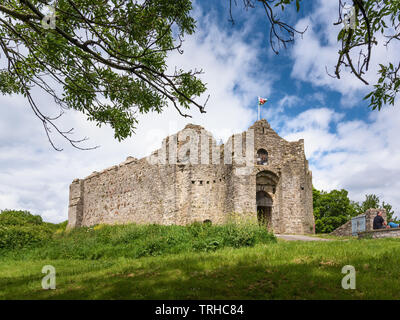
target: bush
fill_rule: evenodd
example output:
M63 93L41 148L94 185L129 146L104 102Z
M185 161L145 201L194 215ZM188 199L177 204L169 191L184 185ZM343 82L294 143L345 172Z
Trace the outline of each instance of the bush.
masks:
M3 210L0 214L0 249L13 249L40 244L43 240L50 239L55 229L56 225L44 222L41 217L37 215L33 215L27 211Z
M22 226L18 225L14 226L10 225L8 226L0 225L0 249L11 249L20 248L24 247L38 244L44 240L51 238L53 231L49 228L46 227L42 228L35 226Z
M9 225L15 226L18 225L27 225L25 224L38 225L43 224L43 221L40 215L33 215L29 212L28 211L6 210L2 210L0 213L0 225L4 226Z
M55 225L57 228L57 230L61 231L65 231L68 224L68 220L67 220L63 222Z

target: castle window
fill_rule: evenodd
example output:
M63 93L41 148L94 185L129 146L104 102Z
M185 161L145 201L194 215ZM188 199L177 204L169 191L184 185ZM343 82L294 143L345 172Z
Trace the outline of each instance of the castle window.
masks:
M213 180L213 183L216 183L216 180Z
M190 163L190 150L187 150L187 151L180 161L180 162L185 163Z
M207 184L209 184L209 181L207 181Z
M195 181L192 181L192 184L195 184Z
M202 179L201 181L200 179L200 185L204 184L203 183Z
M264 149L259 149L257 152L257 165L266 165L268 162L268 152Z

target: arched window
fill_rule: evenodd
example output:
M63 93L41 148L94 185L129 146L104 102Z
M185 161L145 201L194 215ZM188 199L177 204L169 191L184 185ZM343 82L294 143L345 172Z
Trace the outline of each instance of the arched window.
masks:
M264 149L259 149L257 152L257 164L260 165L266 165L268 162L268 152Z

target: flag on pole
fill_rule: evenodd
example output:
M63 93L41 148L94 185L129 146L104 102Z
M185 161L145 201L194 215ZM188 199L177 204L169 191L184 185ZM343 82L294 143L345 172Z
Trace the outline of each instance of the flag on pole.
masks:
M262 105L266 102L267 102L268 99L263 99L265 98L258 97L258 104L261 105Z
M260 120L260 106L267 102L268 99L263 99L265 98L258 97L258 120Z

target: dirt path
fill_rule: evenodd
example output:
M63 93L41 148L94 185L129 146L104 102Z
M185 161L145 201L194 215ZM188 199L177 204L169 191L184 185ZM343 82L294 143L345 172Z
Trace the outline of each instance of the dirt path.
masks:
M282 239L292 241L331 241L331 239L327 239L321 238L313 237L302 235L296 235L280 234L276 234L276 237Z

